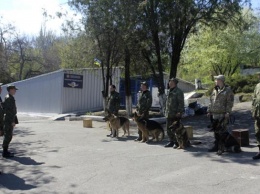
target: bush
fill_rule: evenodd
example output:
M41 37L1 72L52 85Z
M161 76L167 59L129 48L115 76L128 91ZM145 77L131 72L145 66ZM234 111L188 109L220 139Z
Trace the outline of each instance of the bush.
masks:
M242 90L243 93L252 93L252 87L251 87L247 85L243 87Z
M235 94L238 93L253 93L254 91L254 89L257 83L259 83L259 80L257 76L255 75L241 76L243 75L238 75L228 78L227 79L226 84L231 87L231 88ZM205 94L207 96L211 95L214 88L214 83L208 90Z
M243 75L239 75L232 77L228 79L227 78L227 83L232 89L234 93L240 93L242 92L247 93L251 93L253 92L256 85L259 81L258 77L255 75L241 76Z

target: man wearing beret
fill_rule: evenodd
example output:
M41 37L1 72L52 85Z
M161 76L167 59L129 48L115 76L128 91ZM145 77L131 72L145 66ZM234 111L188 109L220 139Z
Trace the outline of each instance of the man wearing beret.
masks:
M212 118L216 120L221 120L224 118L223 128L226 128L227 124L234 102L234 94L231 88L225 84L225 76L223 75L217 75L219 76L214 76L215 80L215 86L213 91L210 97L210 101L207 112L207 116ZM214 133L214 137L215 139L213 147L208 150L210 152L217 152L218 150L218 145L219 135L218 133Z
M4 137L2 147L3 147L3 151L2 156L6 158L12 157L14 156L13 153L12 153L8 151L9 145L12 139L14 126L17 124L18 124L17 115L16 117L17 111L16 105L14 97L16 90L19 90L13 85L8 85L7 88L8 93L5 98L4 105L5 112L4 121Z
M253 157L254 160L260 159L260 83L258 83L255 88L253 96L252 107L252 115L255 120L255 135L257 142L258 149L259 149L257 154L254 156ZM258 77L260 80L260 72L257 72Z
M147 82L141 82L141 88L140 86L141 91L141 95L138 101L138 103L136 109L138 114L143 116L143 118L149 119L149 111L151 107L152 103L152 96L148 88L149 87ZM134 141L141 141L142 139L142 133L138 128L138 138Z
M108 112L117 116L118 114L118 113L120 106L120 96L118 92L116 92L116 86L114 85L110 85L109 91L110 89L110 94L107 101L107 108ZM111 132L111 134L106 136L111 136L115 137L116 136L116 132L115 130L113 135L112 132L113 131L110 125L109 125Z
M169 130L169 126L173 124L173 122L181 119L182 115L184 112L184 95L183 91L179 88L177 87L178 81L176 78L171 78L169 81L169 89L166 101L165 114L166 120L166 124L167 134L169 139L169 143L168 143L163 147L171 147L176 148L179 146L174 133L173 134L170 128Z

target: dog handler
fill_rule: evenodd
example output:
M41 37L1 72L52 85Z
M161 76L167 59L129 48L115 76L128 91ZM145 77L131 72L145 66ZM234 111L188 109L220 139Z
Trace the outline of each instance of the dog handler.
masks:
M149 111L151 107L152 103L152 96L149 90L148 89L148 83L144 81L145 82L141 82L141 88L140 86L141 91L141 95L138 102L136 109L138 114L143 116L141 117L144 118L148 119L149 117ZM137 139L134 140L136 141L141 141L142 139L142 134L141 130L138 129L138 135L139 135Z
M107 101L107 109L110 113L116 115L114 116L118 116L118 112L120 107L120 96L118 92L116 90L116 86L114 85L110 85L109 91L110 89L110 94ZM115 130L113 135L112 130L110 127L111 133L111 134L106 136L111 136L115 137L116 136L115 132L116 132Z
M169 138L169 143L168 143L163 147L171 147L176 148L180 145L178 145L174 132L173 134L170 128L169 130L170 124L171 126L173 122L181 119L182 115L184 112L184 95L182 90L177 87L178 81L176 78L171 78L169 81L169 89L166 101L165 114L166 120L166 124L167 134Z
M207 114L208 117L213 117L213 119L217 119L220 120L224 118L225 118L224 126L222 127L226 128L227 122L231 113L234 102L234 96L233 92L230 87L225 84L225 76L223 75L217 75L219 76L214 76L215 80L215 86L211 96L210 97L210 103L208 107ZM218 150L218 140L219 138L217 133L214 133L215 140L214 143L213 147L208 150L210 152L217 152Z
M260 83L258 83L255 88L253 96L252 107L252 115L255 120L255 134L257 142L257 145L259 149L259 152L254 156L253 157L254 160L259 159L260 159ZM260 72L255 73L258 75L259 81L260 79Z
M8 85L7 88L8 93L5 98L4 105L5 114L4 119L4 137L2 146L3 148L2 156L6 158L12 157L14 156L13 153L9 152L8 149L10 143L12 139L14 126L19 123L16 115L17 114L17 110L15 101L14 96L16 92L16 90L19 90L13 85Z

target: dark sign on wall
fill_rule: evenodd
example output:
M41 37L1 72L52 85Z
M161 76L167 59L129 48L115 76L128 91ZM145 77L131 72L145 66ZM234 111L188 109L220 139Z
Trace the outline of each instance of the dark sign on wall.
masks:
M64 73L64 82L63 86L65 87L74 88L83 88L83 75L74 74Z

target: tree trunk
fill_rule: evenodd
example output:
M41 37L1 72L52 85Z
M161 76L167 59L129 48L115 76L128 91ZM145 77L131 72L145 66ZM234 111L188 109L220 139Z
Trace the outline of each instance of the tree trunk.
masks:
M161 57L161 52L159 36L158 37L158 32L154 32L153 37L154 42L156 51L157 59L157 64L159 76L153 75L157 78L158 92L159 101L160 109L160 113L163 115L165 107L165 103L166 99L165 90L164 82L163 67Z
M130 71L130 53L128 48L126 46L125 51L125 96L126 112L128 117L130 117L132 113L132 105L131 88Z

